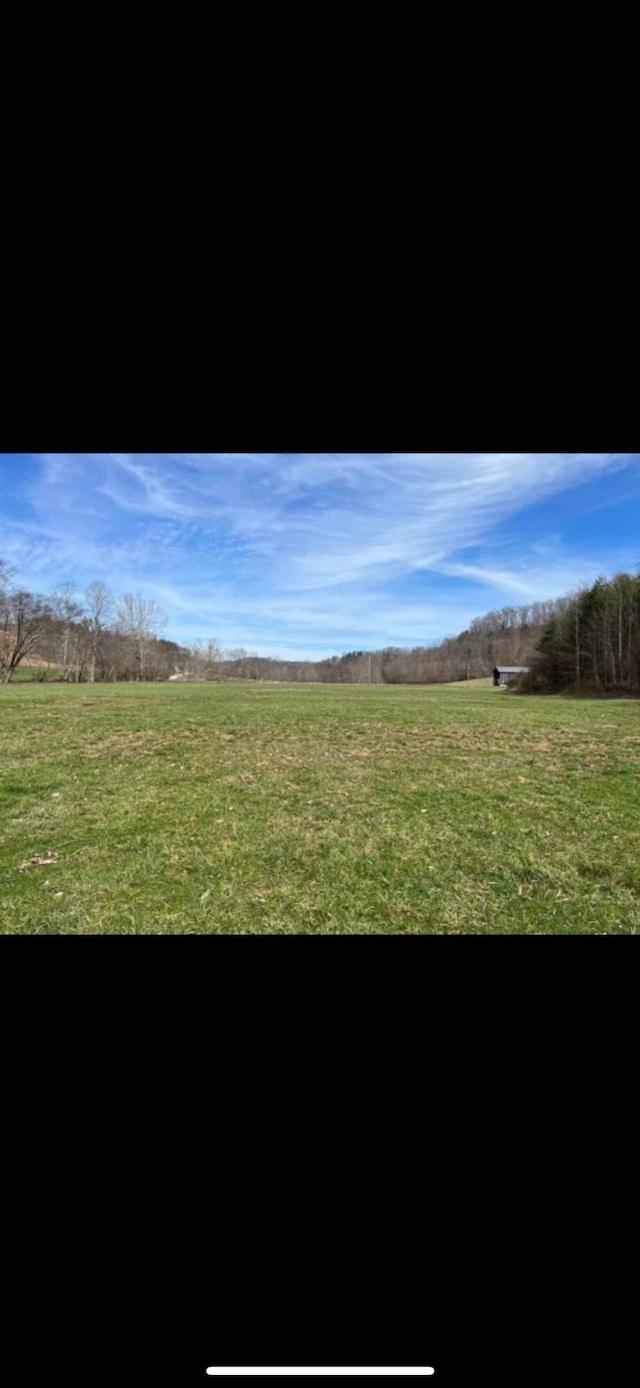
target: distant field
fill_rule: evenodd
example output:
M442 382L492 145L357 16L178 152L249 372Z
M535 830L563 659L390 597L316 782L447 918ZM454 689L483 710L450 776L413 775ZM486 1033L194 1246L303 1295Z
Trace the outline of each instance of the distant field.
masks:
M0 931L5 934L514 933L636 933L640 923L640 703L517 697L476 681L469 687L398 688L394 687L151 685L74 686L27 684L0 689ZM19 868L36 856L54 858L48 865Z

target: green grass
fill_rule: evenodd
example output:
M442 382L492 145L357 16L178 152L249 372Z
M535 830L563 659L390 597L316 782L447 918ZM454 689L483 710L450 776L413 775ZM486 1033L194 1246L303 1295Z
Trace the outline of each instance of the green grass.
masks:
M251 686L79 686L24 684L0 689L0 930L6 934L395 933L635 933L640 923L640 704L522 697L485 687L418 688ZM19 869L37 854L57 854L55 865Z
M51 683L58 679L61 672L58 668L53 666L49 667L45 670L41 667L21 665L13 674L12 683L31 683L46 682Z

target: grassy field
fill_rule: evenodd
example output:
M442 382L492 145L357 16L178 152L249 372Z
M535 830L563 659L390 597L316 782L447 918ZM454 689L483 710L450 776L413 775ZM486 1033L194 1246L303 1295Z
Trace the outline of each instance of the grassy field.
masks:
M640 704L517 697L481 684L438 688L171 685L69 686L26 684L0 689L0 931L5 934L398 933L635 933L640 925Z

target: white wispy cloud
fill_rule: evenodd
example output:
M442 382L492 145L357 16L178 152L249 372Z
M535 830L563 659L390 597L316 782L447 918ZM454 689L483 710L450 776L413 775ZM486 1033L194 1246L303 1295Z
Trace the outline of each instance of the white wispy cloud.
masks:
M171 634L185 638L210 632L237 644L315 654L341 648L354 638L374 644L419 642L456 630L494 603L547 597L593 579L600 571L630 563L635 556L619 555L613 543L600 553L580 552L563 542L562 529L547 518L525 544L506 542L499 528L574 487L637 467L637 458L627 454L203 454L111 454L36 454L40 469L25 491L25 515L4 520L0 550L41 586L66 578L104 578L120 590L142 587L164 604L171 618Z
M585 556L563 556L552 562L540 560L532 546L530 551L515 557L511 567L497 568L490 565L455 563L444 563L437 566L436 571L448 577L467 579L497 594L504 594L510 601L522 604L563 594L592 584L601 573L613 571L617 566L615 556L608 558L592 558Z
M327 587L376 574L433 569L448 557L483 541L499 523L536 503L592 477L625 465L625 455L602 454L562 455L415 455L388 455L384 469L371 468L357 506L338 506L326 513L324 542L296 555L292 583Z

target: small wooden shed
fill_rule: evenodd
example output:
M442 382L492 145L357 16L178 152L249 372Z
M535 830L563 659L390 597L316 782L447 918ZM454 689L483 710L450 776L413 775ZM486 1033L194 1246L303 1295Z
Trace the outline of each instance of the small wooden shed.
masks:
M529 672L529 667L495 667L493 671L494 687L501 687L507 686L515 681L520 676Z

